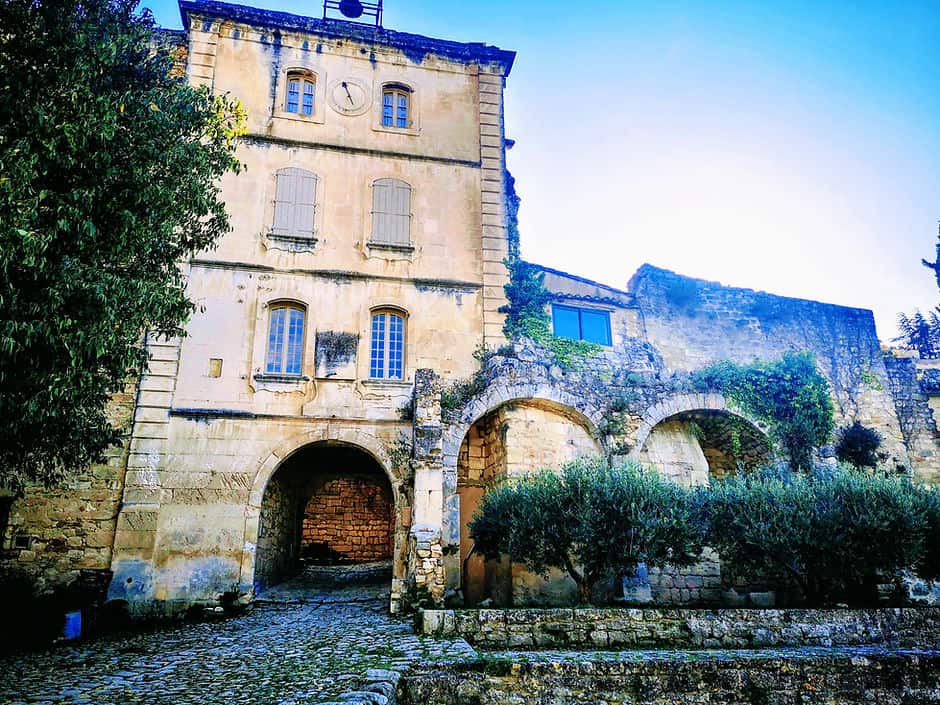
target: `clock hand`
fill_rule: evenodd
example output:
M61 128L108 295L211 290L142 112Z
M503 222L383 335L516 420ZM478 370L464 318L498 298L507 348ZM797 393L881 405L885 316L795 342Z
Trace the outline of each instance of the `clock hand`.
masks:
M341 85L346 91L348 99L350 103L354 103L354 100L351 94L348 86L346 82L344 81Z

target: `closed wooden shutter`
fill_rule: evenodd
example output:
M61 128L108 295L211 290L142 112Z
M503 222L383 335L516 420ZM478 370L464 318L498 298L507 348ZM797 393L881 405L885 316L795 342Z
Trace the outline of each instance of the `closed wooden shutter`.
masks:
M410 235L411 187L405 182L395 179L381 179L374 182L373 187L373 218L372 241L383 244L410 245Z
M272 230L275 235L299 237L313 237L316 196L317 178L315 174L298 168L290 168L277 171L274 219Z

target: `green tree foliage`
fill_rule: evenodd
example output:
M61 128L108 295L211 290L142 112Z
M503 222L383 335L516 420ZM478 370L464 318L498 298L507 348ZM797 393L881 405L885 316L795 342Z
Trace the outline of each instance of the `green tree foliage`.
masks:
M844 469L838 469L809 475L785 472L765 472L732 477L716 483L708 493L709 545L716 549L724 561L740 574L789 574L802 592L803 599L812 606L844 601L873 603L878 575L888 576L915 565L922 556L924 515L916 488L906 478L877 476Z
M828 441L834 427L834 413L829 384L816 367L811 352L785 354L779 361L767 362L758 360L749 365L739 365L725 360L693 374L693 383L701 390L717 389L744 411L766 423L775 439L787 453L794 468L806 470L811 467L813 450Z
M564 465L558 473L544 471L515 482L501 484L485 495L469 528L477 549L489 559L504 555L539 574L552 567L564 569L577 584L581 603L590 602L596 583L605 578L632 574L641 561L653 566L690 564L700 555L704 531L703 516L694 494L648 470L635 465L623 464L610 468L602 458L583 458Z
M237 103L173 76L173 58L152 46L154 24L148 13L136 14L133 0L0 0L0 465L3 484L18 490L28 481L55 482L67 470L95 461L120 435L103 413L108 400L146 361L140 342L146 330L165 336L179 335L194 306L187 298L181 263L194 251L211 247L230 228L217 183L224 173L240 169L234 150L243 115Z
M922 578L935 581L940 580L940 489L921 487L919 491L920 508L923 513L923 551L916 567L916 573Z
M881 435L875 430L862 425L858 420L851 425L840 429L837 435L835 450L837 459L853 466L857 469L877 466L879 458L877 451L882 441Z
M898 329L901 334L892 340L897 342L910 349L916 350L921 359L934 359L940 356L940 316L937 308L925 315L919 309L910 315L903 313L898 314Z

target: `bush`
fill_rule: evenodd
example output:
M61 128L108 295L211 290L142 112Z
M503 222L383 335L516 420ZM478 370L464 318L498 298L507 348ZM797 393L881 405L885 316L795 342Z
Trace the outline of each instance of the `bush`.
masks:
M780 360L774 362L756 361L749 365L739 365L726 360L693 373L693 382L696 388L705 391L717 389L751 415L767 423L774 438L786 451L794 468L804 470L811 469L813 449L827 443L834 427L833 408L828 381L818 371L811 353L786 353Z
M865 467L875 467L879 460L877 451L882 441L881 435L875 430L864 426L858 420L850 426L840 429L835 448L836 457L841 461L852 465L857 469Z
M905 478L874 476L841 468L811 475L767 471L747 476L735 476L715 484L708 494L709 543L736 572L747 574L789 574L798 585L805 603L814 606L840 601L866 605L877 600L876 586L880 578L915 566L922 554L924 509L917 490Z
M704 532L703 513L696 495L648 470L632 464L620 464L610 469L602 458L583 458L564 465L558 474L547 471L498 486L485 495L469 527L477 548L487 559L504 555L539 574L553 567L565 570L578 586L580 602L590 602L594 586L604 578L633 574L641 561L655 567L666 564L687 565L695 561L701 552Z
M940 488L918 488L918 497L920 509L923 514L923 546L916 570L918 576L924 579L933 581L940 580Z

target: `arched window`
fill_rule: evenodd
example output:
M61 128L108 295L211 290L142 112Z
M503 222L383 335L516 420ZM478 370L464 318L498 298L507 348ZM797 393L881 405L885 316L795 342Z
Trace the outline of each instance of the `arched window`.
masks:
M373 310L371 321L370 378L379 379L403 380L403 361L405 330L405 317L402 311L392 309Z
M396 179L378 179L373 185L372 229L371 241L379 244L410 245L411 187L406 182Z
M287 74L287 91L285 108L286 112L310 116L314 114L314 106L316 83L315 76L309 72L299 71L292 71Z
M382 122L383 126L406 129L412 126L412 90L406 86L399 84L388 84L383 87L383 105Z
M305 320L305 310L301 305L290 303L275 303L270 309L267 350L265 366L265 374L301 375L303 363Z
M297 168L287 168L277 171L276 178L274 220L271 233L276 236L310 238L314 237L314 220L316 204L317 176L310 172Z

